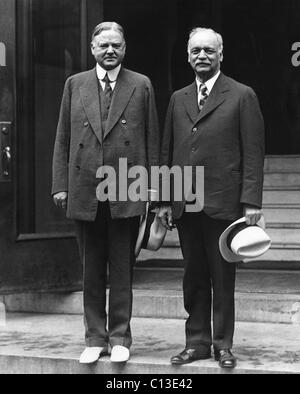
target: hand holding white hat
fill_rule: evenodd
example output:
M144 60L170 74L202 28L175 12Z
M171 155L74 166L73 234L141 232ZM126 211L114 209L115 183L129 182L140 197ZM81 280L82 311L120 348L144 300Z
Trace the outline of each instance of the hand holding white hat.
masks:
M238 262L248 258L255 258L265 253L270 248L271 242L270 238L264 230L265 228L264 218L262 215L260 219L255 225L247 225L245 216L230 225L222 234L219 239L219 245L220 253L227 262Z
M244 208L244 215L246 222L247 225L254 225L258 223L262 216L262 212L261 209L258 208L253 206L247 205L245 205Z

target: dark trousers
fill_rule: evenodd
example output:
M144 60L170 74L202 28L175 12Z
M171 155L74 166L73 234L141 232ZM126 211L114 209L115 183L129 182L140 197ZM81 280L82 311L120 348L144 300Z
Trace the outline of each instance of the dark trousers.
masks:
M186 322L186 347L212 346L216 349L232 348L234 329L234 296L236 265L225 261L220 254L218 242L221 234L229 225L232 221L218 220L211 218L202 211L197 213L184 213L177 224L181 246L185 263L185 269L183 285L185 308L189 316ZM213 336L211 325L211 310L213 314Z
M98 346L103 347L109 342L111 346L120 345L130 348L132 342L130 326L130 322L132 311L132 286L133 268L135 260L134 255L134 249L139 227L139 217L112 220L108 203L99 203L96 220L92 222L76 221L77 236L80 254L84 270L84 316L86 332L85 338L88 347ZM108 318L107 319L106 306L107 267L109 271L109 282L110 286Z

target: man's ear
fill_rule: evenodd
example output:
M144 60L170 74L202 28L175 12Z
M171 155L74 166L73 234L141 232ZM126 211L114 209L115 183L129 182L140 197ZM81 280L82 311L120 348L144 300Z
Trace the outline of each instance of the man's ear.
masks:
M94 56L95 52L94 45L92 41L90 45L91 49L91 52Z
M220 56L220 62L222 62L224 58L223 53L223 51L221 51Z

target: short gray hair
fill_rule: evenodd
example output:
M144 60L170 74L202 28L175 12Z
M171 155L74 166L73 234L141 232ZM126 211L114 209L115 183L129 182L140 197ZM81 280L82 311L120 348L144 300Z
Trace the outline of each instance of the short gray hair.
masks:
M91 41L93 41L93 39L104 31L113 30L119 33L123 38L125 42L125 35L123 27L119 24L115 22L102 22L95 27L92 33Z
M200 32L209 32L215 34L217 41L219 45L219 51L222 52L223 52L223 39L221 35L212 29L210 28L196 27L192 29L189 35L188 46L188 53L189 51L189 46L191 38L196 34Z

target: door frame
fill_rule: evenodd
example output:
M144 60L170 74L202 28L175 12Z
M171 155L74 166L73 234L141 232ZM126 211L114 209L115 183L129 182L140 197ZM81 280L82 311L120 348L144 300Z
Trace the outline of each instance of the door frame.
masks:
M34 120L34 78L33 61L35 54L35 45L33 37L33 4L35 0L28 0L16 1L16 59L18 59L15 75L16 81L16 135L15 142L16 156L14 162L14 207L14 235L17 242L21 241L74 238L74 232L62 232L40 233L35 232L35 166L34 137L35 133ZM81 0L81 71L87 70L88 66L91 62L89 27L100 23L103 18L103 0Z

